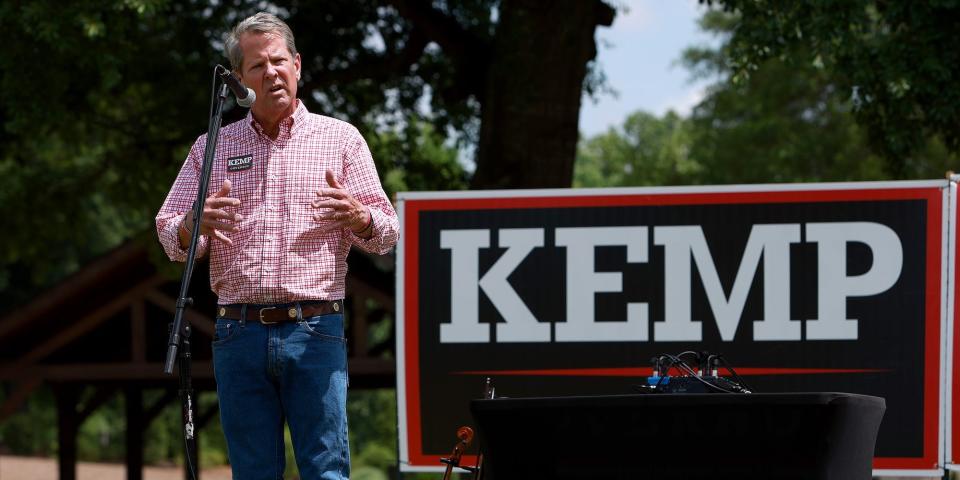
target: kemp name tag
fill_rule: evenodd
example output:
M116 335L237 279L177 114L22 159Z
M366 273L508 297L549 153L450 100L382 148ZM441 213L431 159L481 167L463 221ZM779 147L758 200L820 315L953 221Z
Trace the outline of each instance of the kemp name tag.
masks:
M232 172L240 171L248 169L252 167L252 162L253 158L252 154L243 155L234 157L227 158L227 171Z

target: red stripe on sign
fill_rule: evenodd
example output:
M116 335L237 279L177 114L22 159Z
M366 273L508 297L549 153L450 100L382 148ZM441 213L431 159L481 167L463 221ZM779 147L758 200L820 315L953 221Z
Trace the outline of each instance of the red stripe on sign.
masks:
M464 210L488 210L544 208L643 206L748 204L837 202L844 201L911 200L919 199L926 200L933 196L940 200L941 188L890 189L816 190L762 191L742 192L655 193L585 196L470 198L458 199L440 199L406 200L408 207L415 205L416 210L437 211ZM939 215L935 220L939 231ZM941 211L938 203L936 210Z
M408 203L405 209L405 222L404 229L406 238L404 266L405 270L404 321L404 345L405 367L403 372L407 394L407 440L409 461L411 465L423 466L440 463L424 457L422 449L422 429L420 399L419 333L417 328L419 324L419 208Z
M629 377L647 376L652 375L652 367L641 367L639 368L593 368L569 369L502 370L472 371L454 372L459 375L522 376L588 376ZM825 374L872 373L881 373L893 371L888 369L855 369L833 368L740 368L735 370L741 376L776 375L802 375ZM727 372L720 372L720 376L729 376Z
M916 462L920 465L929 465L931 469L938 467L940 441L939 436L939 412L941 408L939 380L941 345L940 327L941 323L941 267L943 256L943 189L938 189L927 193L927 238L926 251L927 255L925 295L926 299L924 378L924 445L922 459Z

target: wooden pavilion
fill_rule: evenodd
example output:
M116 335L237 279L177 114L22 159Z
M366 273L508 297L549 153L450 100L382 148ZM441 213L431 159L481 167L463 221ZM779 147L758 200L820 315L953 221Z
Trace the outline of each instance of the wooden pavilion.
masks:
M177 367L171 377L163 373L166 345L180 281L158 271L156 264L165 260L157 243L134 241L121 246L94 261L27 304L0 319L0 381L13 386L0 408L0 423L16 413L33 392L46 382L56 397L59 450L59 479L76 479L77 432L84 419L117 394L126 397L126 464L128 480L142 480L144 431L169 402L179 402ZM355 250L349 257L347 312L348 359L351 388L394 387L393 337L372 345L368 328L393 317L393 277L390 257L371 257ZM215 391L210 344L214 331L213 316L215 301L209 287L207 265L204 261L197 265L190 290L195 305L186 312L192 327L192 372L196 397L203 391ZM216 408L198 412L195 429L199 430L218 413ZM144 405L145 389L161 389L164 393L154 404ZM80 395L92 386L94 395Z

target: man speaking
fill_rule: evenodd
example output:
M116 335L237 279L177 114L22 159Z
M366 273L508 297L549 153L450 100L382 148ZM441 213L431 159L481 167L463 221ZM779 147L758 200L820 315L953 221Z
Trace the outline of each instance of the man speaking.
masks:
M398 241L398 217L382 189L369 149L357 129L345 122L310 113L296 97L302 64L291 29L276 16L262 12L241 21L228 36L224 46L232 68L256 98L246 119L221 128L210 183L213 194L204 202L197 256L210 254L210 286L218 298L213 355L222 422L235 479L281 479L285 468L284 421L290 426L297 465L303 479L340 479L349 477L346 408L347 377L343 314L347 254L352 246L385 255ZM170 260L185 261L194 220L192 206L197 194L206 134L195 142L155 220L159 237Z

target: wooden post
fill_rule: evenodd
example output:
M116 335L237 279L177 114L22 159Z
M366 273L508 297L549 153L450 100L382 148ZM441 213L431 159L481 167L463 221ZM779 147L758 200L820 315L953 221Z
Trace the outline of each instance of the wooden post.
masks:
M368 333L368 312L366 306L366 297L354 292L352 299L351 312L350 319L351 317L352 338L354 347L353 356L358 358L367 357L368 353L368 343L367 339Z
M144 420L142 390L138 387L131 386L124 389L126 418L126 434L125 438L126 450L126 480L143 480L143 463L144 459L143 448L143 434L146 426Z
M79 424L79 419L77 408L80 392L77 386L69 384L59 384L54 389L57 407L58 421L58 468L60 480L76 480L77 454L77 435Z
M145 305L143 300L135 300L131 307L131 359L134 363L141 364L146 362L146 345L147 341L146 330L146 320Z

